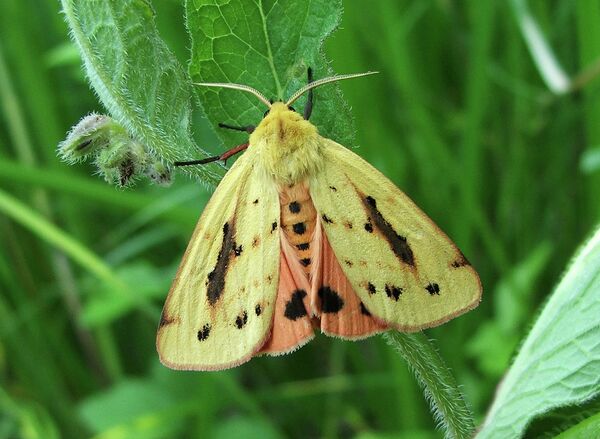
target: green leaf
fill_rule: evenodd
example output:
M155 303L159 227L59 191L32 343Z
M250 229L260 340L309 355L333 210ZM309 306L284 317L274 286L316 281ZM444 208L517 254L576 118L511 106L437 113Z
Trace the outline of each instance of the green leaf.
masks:
M133 310L141 307L155 311L152 315L157 319L159 315L159 309L153 310L150 299L162 298L169 287L172 277L172 269L164 270L155 268L145 261L121 267L117 270L117 276L129 286L135 286L135 294L120 294L106 285L99 285L91 279L87 282L89 290L93 289L94 293L84 305L81 317L83 322L87 325L92 326L107 324Z
M596 437L600 431L600 413L595 415L588 418L566 431L557 436L556 439L584 439Z
M127 379L103 393L99 393L85 400L79 407L79 414L87 426L95 433L105 433L100 437L139 438L161 438L174 437L174 433L181 427L181 420L175 415L170 413L176 406L177 400L163 387L152 380L141 380ZM165 422L166 417L169 422Z
M542 78L550 90L554 93L559 94L563 94L569 91L571 86L571 80L568 75L564 70L539 27L536 21L530 12L527 5L527 0L512 0L510 3L514 11L520 30L534 62Z
M150 4L143 0L61 0L64 13L74 40L79 49L90 82L104 106L117 121L122 124L135 139L145 145L152 154L167 164L189 157L197 157L201 151L190 135L191 108L190 103L192 88L185 72L159 36L154 21L154 12ZM206 183L215 184L219 178L218 167L197 167L184 168L188 172L193 173Z
M225 420L218 426L212 434L213 439L226 439L238 437L249 439L278 439L283 437L271 424L267 423L260 419L256 419L249 417L240 417Z
M497 394L477 439L501 437L520 437L533 418L556 407L581 403L600 393L600 375L598 369L600 362L600 279L600 228L580 252L545 306L498 390Z
M259 0L250 2L241 0L186 0L188 30L192 40L192 54L190 73L194 82L228 82L245 84L257 89L268 98L285 99L307 82L307 67L315 69L315 79L332 74L321 51L321 43L338 25L341 13L341 0L317 0L302 2L291 0ZM235 90L198 87L197 91L210 121L215 125L220 122L236 125L258 124L266 110L265 106L250 94ZM331 84L315 90L315 103L312 121L320 130L323 135L348 146L353 144L353 121L348 107L342 97L337 84ZM246 141L248 135L219 130L219 134L227 145L239 144ZM298 111L302 111L305 101L304 97L295 106Z

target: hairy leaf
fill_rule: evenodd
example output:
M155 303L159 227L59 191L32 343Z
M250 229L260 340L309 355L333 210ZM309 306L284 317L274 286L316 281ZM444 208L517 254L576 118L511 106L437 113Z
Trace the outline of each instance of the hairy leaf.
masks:
M307 82L307 67L312 67L316 78L332 75L321 52L322 41L335 29L340 20L341 0L317 0L302 2L291 0L258 0L254 1L232 0L187 0L187 21L192 40L192 54L190 73L194 82L228 82L245 84L257 89L268 98L284 100ZM264 105L253 96L242 91L198 87L198 93L208 117L214 125L220 122L244 126L259 123L266 109ZM353 143L353 123L348 106L343 99L337 85L333 84L315 90L315 104L312 121L325 136L349 146ZM248 135L219 130L219 134L228 146L244 142ZM305 97L293 105L299 112L303 110ZM355 79L361 81L369 79Z
M600 391L600 287L600 229L580 252L545 306L500 387L487 417L477 438L520 437L528 424L533 418L556 407L581 403L597 395Z
M130 135L143 144L159 159L168 164L186 157L196 157L202 152L194 142L190 134L191 109L190 105L191 85L183 69L158 35L154 21L154 10L146 0L61 0L64 13L70 28L72 36L80 51L90 82L103 104L114 118L126 128ZM185 169L195 174L203 181L212 184L217 183L219 176L218 167L190 167Z

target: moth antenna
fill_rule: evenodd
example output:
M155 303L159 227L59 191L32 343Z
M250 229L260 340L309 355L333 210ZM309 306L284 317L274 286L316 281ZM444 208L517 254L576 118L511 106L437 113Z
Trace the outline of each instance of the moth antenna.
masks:
M255 96L269 108L271 108L271 102L261 93L257 90L249 86L241 84L229 83L194 83L194 85L209 87L218 87L239 90L251 93Z
M374 72L369 72L352 74L338 75L330 77L320 79L312 82L303 87L292 95L287 102L285 106L290 106L294 102L303 94L308 91L312 89L328 83L344 80L360 77L371 75L380 73L376 71Z

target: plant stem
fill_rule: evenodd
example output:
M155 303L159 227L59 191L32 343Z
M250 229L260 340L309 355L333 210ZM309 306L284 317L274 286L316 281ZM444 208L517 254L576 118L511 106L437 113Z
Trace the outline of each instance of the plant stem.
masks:
M397 350L407 362L422 387L438 426L443 430L445 438L460 439L473 437L474 425L473 415L464 398L451 372L436 349L431 340L422 332L409 334L391 331L383 335L388 344Z

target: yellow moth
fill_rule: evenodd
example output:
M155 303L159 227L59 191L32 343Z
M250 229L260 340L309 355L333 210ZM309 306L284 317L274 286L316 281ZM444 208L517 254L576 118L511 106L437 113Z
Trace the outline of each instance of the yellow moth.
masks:
M293 351L310 340L317 328L326 334L348 339L359 339L391 329L410 332L439 325L477 306L480 300L482 287L478 275L458 248L411 200L383 175L359 156L337 143L321 136L308 120L312 109L312 89L323 84L369 74L342 75L313 81L309 69L309 83L285 102L270 102L258 91L245 85L212 83L202 85L232 88L252 93L269 108L257 127L224 127L249 131L249 141L221 156L177 165L197 164L225 158L247 148L226 174L205 209L195 229L166 301L157 334L157 348L162 362L168 367L189 370L218 370L236 366L260 354L277 355ZM305 92L309 93L304 115L295 112L291 106Z

